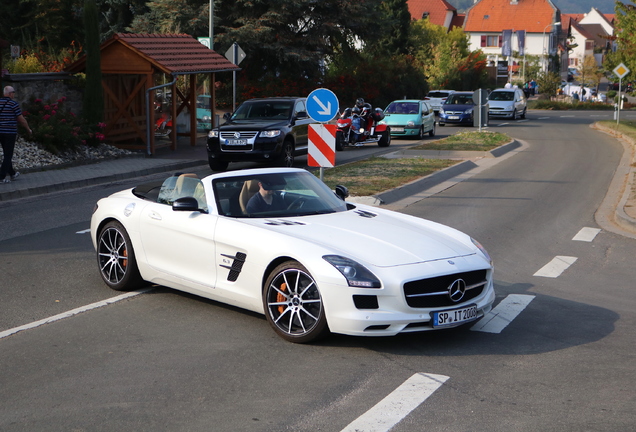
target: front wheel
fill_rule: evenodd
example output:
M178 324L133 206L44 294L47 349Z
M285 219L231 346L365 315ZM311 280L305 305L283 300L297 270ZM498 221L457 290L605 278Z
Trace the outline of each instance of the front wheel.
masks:
M436 122L433 122L433 124L431 130L429 131L429 135L430 137L434 137L436 133Z
M391 139L390 130L387 128L388 129L383 132L381 132L381 134L380 138L378 142L379 147L387 147L391 144Z
M340 130L336 130L335 143L335 147L336 151L342 151L344 147L344 132Z
M135 289L143 284L143 280L138 269L135 255L130 238L122 224L116 221L111 221L105 225L103 229L99 232L97 240L97 258L101 276L105 283L112 289L120 291L125 291Z
M423 139L424 139L425 134L424 130L424 126L422 125L419 130L418 135L418 139L422 140Z
M329 332L322 300L317 284L306 268L296 261L288 261L279 265L269 276L263 289L263 304L267 320L278 335L289 342L300 343L308 343L323 337Z
M284 141L281 154L279 158L279 166L286 167L293 167L295 159L294 154L294 146L292 142L288 140Z

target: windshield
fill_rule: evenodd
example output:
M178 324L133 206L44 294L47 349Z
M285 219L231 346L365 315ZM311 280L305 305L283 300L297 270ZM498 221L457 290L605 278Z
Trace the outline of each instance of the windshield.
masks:
M243 218L248 217L252 218L293 217L339 212L347 210L347 204L335 195L335 193L314 175L308 172L281 172L247 176L225 177L213 181L213 187L219 213L226 216Z
M418 102L392 102L385 111L386 114L418 114Z
M254 101L243 103L232 116L232 120L266 120L279 119L281 120L290 118L293 107L293 101Z
M510 101L514 100L514 92L501 92L493 91L489 96L489 100L500 101Z
M448 99L443 103L448 105L450 104L463 105L474 105L474 103L472 99L472 94L453 94L448 97Z
M430 98L444 98L448 97L450 93L448 92L437 91L429 92L429 94L427 96Z

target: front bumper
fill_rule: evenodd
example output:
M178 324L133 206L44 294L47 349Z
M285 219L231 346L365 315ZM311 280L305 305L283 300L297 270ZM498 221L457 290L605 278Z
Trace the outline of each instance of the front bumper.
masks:
M390 128L390 134L393 136L418 136L419 132L421 126L409 127L401 125L388 125Z
M514 116L514 111L496 110L490 109L488 113L489 117L513 118Z
M470 114L461 113L463 114L451 113L441 113L440 111L439 118L439 123L446 124L444 123L457 124L473 124L473 116Z
M208 157L216 160L230 162L238 162L247 161L264 162L274 160L279 157L282 151L283 138L282 134L281 136L272 138L266 138L258 137L248 140L246 144L236 145L228 145L226 140L221 144L219 138L208 138L207 143L207 147Z

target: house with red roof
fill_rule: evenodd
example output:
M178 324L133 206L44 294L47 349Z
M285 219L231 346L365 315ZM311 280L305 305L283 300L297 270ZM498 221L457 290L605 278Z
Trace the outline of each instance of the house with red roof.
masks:
M408 0L407 3L409 11L413 20L428 19L432 23L444 27L449 31L456 27L462 27L465 18L464 14L458 14L456 8L445 0Z
M560 11L551 0L479 0L467 11L464 23L464 31L468 34L470 46L473 50L481 49L487 56L489 64L500 65L507 61L514 63L520 62L522 54L540 56L545 70L549 64L549 55L556 59L550 69L561 71L565 71L567 67L567 41L568 29L562 27ZM510 51L519 53L517 58L507 55Z
M562 21L569 24L570 30L570 45L574 48L569 52L568 65L571 68L577 68L582 64L583 60L586 56L591 55L595 57L598 64L602 65L606 53L612 49L612 43L614 32L614 14L603 14L597 8L592 8L590 12L585 14L562 14Z

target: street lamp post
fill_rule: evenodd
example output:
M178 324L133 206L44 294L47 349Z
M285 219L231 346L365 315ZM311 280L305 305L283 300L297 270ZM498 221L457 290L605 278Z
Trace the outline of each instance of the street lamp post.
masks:
M543 52L545 63L544 73L545 72L547 72L548 66L547 56L547 52L545 40L545 33L548 27L553 26L559 25L562 23L560 22L554 22L556 23L551 23L545 26L543 33L542 39L543 45Z

